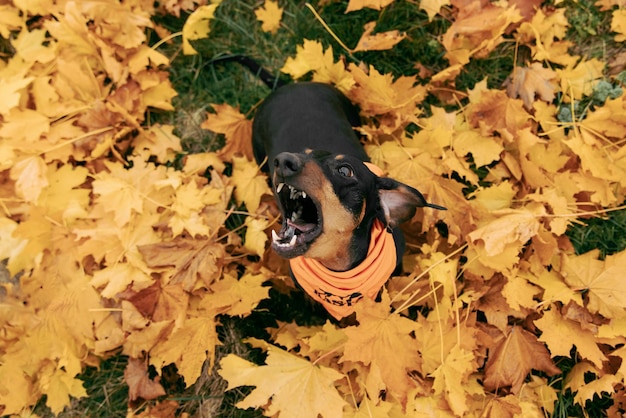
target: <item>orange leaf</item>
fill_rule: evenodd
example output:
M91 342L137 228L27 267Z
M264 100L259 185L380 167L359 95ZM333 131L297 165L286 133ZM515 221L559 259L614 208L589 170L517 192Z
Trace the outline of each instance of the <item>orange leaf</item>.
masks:
M551 103L555 96L555 86L553 83L556 79L556 73L552 70L544 67L539 63L534 63L529 67L515 67L512 74L508 77L505 83L509 97L514 98L521 98L526 109L531 110L534 102L536 98Z
M225 161L232 161L235 156L243 156L250 160L254 159L252 148L252 143L250 139L252 134L252 121L248 119L235 108L227 104L213 104L212 106L216 113L214 114L209 113L206 120L201 124L201 128L210 130L214 132L224 134L226 138L226 144L222 149L218 151L218 155Z
M129 358L127 365L124 371L124 378L129 388L129 400L134 401L140 398L146 400L151 400L166 394L164 388L159 384L159 375L153 380L149 378L147 366L145 362L139 359Z
M401 41L406 38L407 35L396 30L389 31L372 34L376 26L376 22L367 22L364 27L364 32L359 40L357 45L353 50L353 52L364 51L370 51L387 50L392 48Z
M201 286L208 286L220 276L224 258L224 247L205 239L197 240L186 239L179 237L173 241L144 245L138 247L139 252L143 255L147 265L152 268L170 268L171 284L182 283L184 290L191 291Z
M490 391L496 391L503 388L510 387L513 394L519 394L526 377L532 369L546 372L549 375L555 375L562 372L553 363L547 350L543 344L539 343L534 335L519 327L512 327L507 335L500 338L495 347L490 347L490 353L485 368L484 387Z

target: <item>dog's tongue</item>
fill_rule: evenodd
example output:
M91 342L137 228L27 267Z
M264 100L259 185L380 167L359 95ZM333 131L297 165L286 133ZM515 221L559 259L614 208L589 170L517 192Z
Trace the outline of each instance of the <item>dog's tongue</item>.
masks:
M304 233L308 232L312 230L316 227L316 224L299 222L299 220L296 220L296 222L290 221L292 220L287 220L287 225Z

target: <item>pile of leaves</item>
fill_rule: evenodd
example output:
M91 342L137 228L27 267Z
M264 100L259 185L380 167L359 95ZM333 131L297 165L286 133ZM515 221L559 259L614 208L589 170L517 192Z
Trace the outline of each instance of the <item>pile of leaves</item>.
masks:
M420 189L431 201L448 207L448 211L421 210L406 228L410 248L404 259L406 274L389 279L378 302L362 301L356 307L357 325L342 327L330 321L318 327L279 322L265 340L249 338L246 343L267 353L263 365L230 354L217 365L229 388L254 386L239 408L261 408L267 416L297 417L378 416L444 416L542 417L553 412L558 393L569 389L579 405L607 393L614 400L609 413L625 412L626 296L621 289L626 250L603 257L596 251L576 255L566 234L570 222L619 209L626 196L626 100L617 79L608 78L603 61L572 55L565 34L569 24L562 7L540 7L539 2L421 1L420 5L431 19L441 13L452 22L441 40L450 66L437 73L417 64L418 76L392 76L365 64L335 59L338 52L306 39L281 70L295 80L305 78L333 84L360 106L365 123L361 129L369 155L389 176ZM227 136L224 149L184 156L173 126L150 123L149 112L173 110L167 57L148 44L147 32L167 40L173 36L150 17L194 9L183 30L185 53L194 53L193 41L210 35L209 24L218 4L198 6L189 0L155 3L135 0L124 2L17 2L0 6L0 34L6 58L0 62L0 203L0 259L7 260L0 305L0 413L26 413L42 396L54 414L87 392L78 376L84 368L120 351L129 358L125 373L130 401L160 399L162 411L177 407L158 380L147 372L173 364L188 387L200 377L204 363L213 364L220 316L247 317L269 293L268 283L279 289L294 289L283 262L267 250L267 233L278 220L266 179L250 157L250 120L233 107L217 103L203 126ZM505 89L488 88L487 79L468 91L457 91L456 80L470 62L486 57L505 41L529 49L529 60L516 64ZM393 48L406 37L399 31L377 32L371 23L354 49L339 43L344 55ZM616 41L626 40L626 18L621 1L599 0L597 6L611 12ZM281 7L269 0L256 10L265 31L280 32ZM346 12L367 7L384 11L394 0L350 0ZM435 98L441 105L422 110L426 98ZM557 368L564 358L572 367ZM615 57L615 70L625 58Z

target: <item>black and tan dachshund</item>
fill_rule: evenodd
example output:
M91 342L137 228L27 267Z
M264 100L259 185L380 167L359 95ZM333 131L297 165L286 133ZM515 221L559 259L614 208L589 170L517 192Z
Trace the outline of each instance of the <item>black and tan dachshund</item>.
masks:
M258 108L253 121L253 148L256 160L269 172L272 188L282 215L282 225L279 231L272 231L272 248L277 254L290 260L291 271L299 285L311 296L325 307L330 314L339 319L352 313L355 302L363 297L374 299L383 285L393 273L399 271L404 250L404 238L397 225L412 218L418 207L445 208L427 202L419 191L393 179L382 176L378 169L370 163L354 128L361 124L358 109L340 92L329 85L318 83L297 83L279 87Z

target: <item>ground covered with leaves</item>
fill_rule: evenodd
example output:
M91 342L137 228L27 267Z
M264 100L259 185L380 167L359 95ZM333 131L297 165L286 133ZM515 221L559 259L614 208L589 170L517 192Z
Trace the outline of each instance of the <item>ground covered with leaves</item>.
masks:
M571 2L451 0L357 0L315 3L231 0L206 5L193 0L14 2L0 3L0 259L5 261L0 278L0 414L23 416L194 416L367 417L479 417L621 416L626 410L626 295L623 291L626 267L626 98L622 89L625 78L626 3L622 0ZM361 108L365 149L386 174L421 190L429 201L446 206L448 211L422 210L404 228L409 242L402 275L389 279L377 302L363 301L356 306L356 325L340 326L303 297L289 277L285 263L268 250L268 232L278 224L277 213L266 179L252 159L249 138L254 109L270 90L235 63L210 63L213 58L239 53L252 56L285 80L313 80L333 84Z

